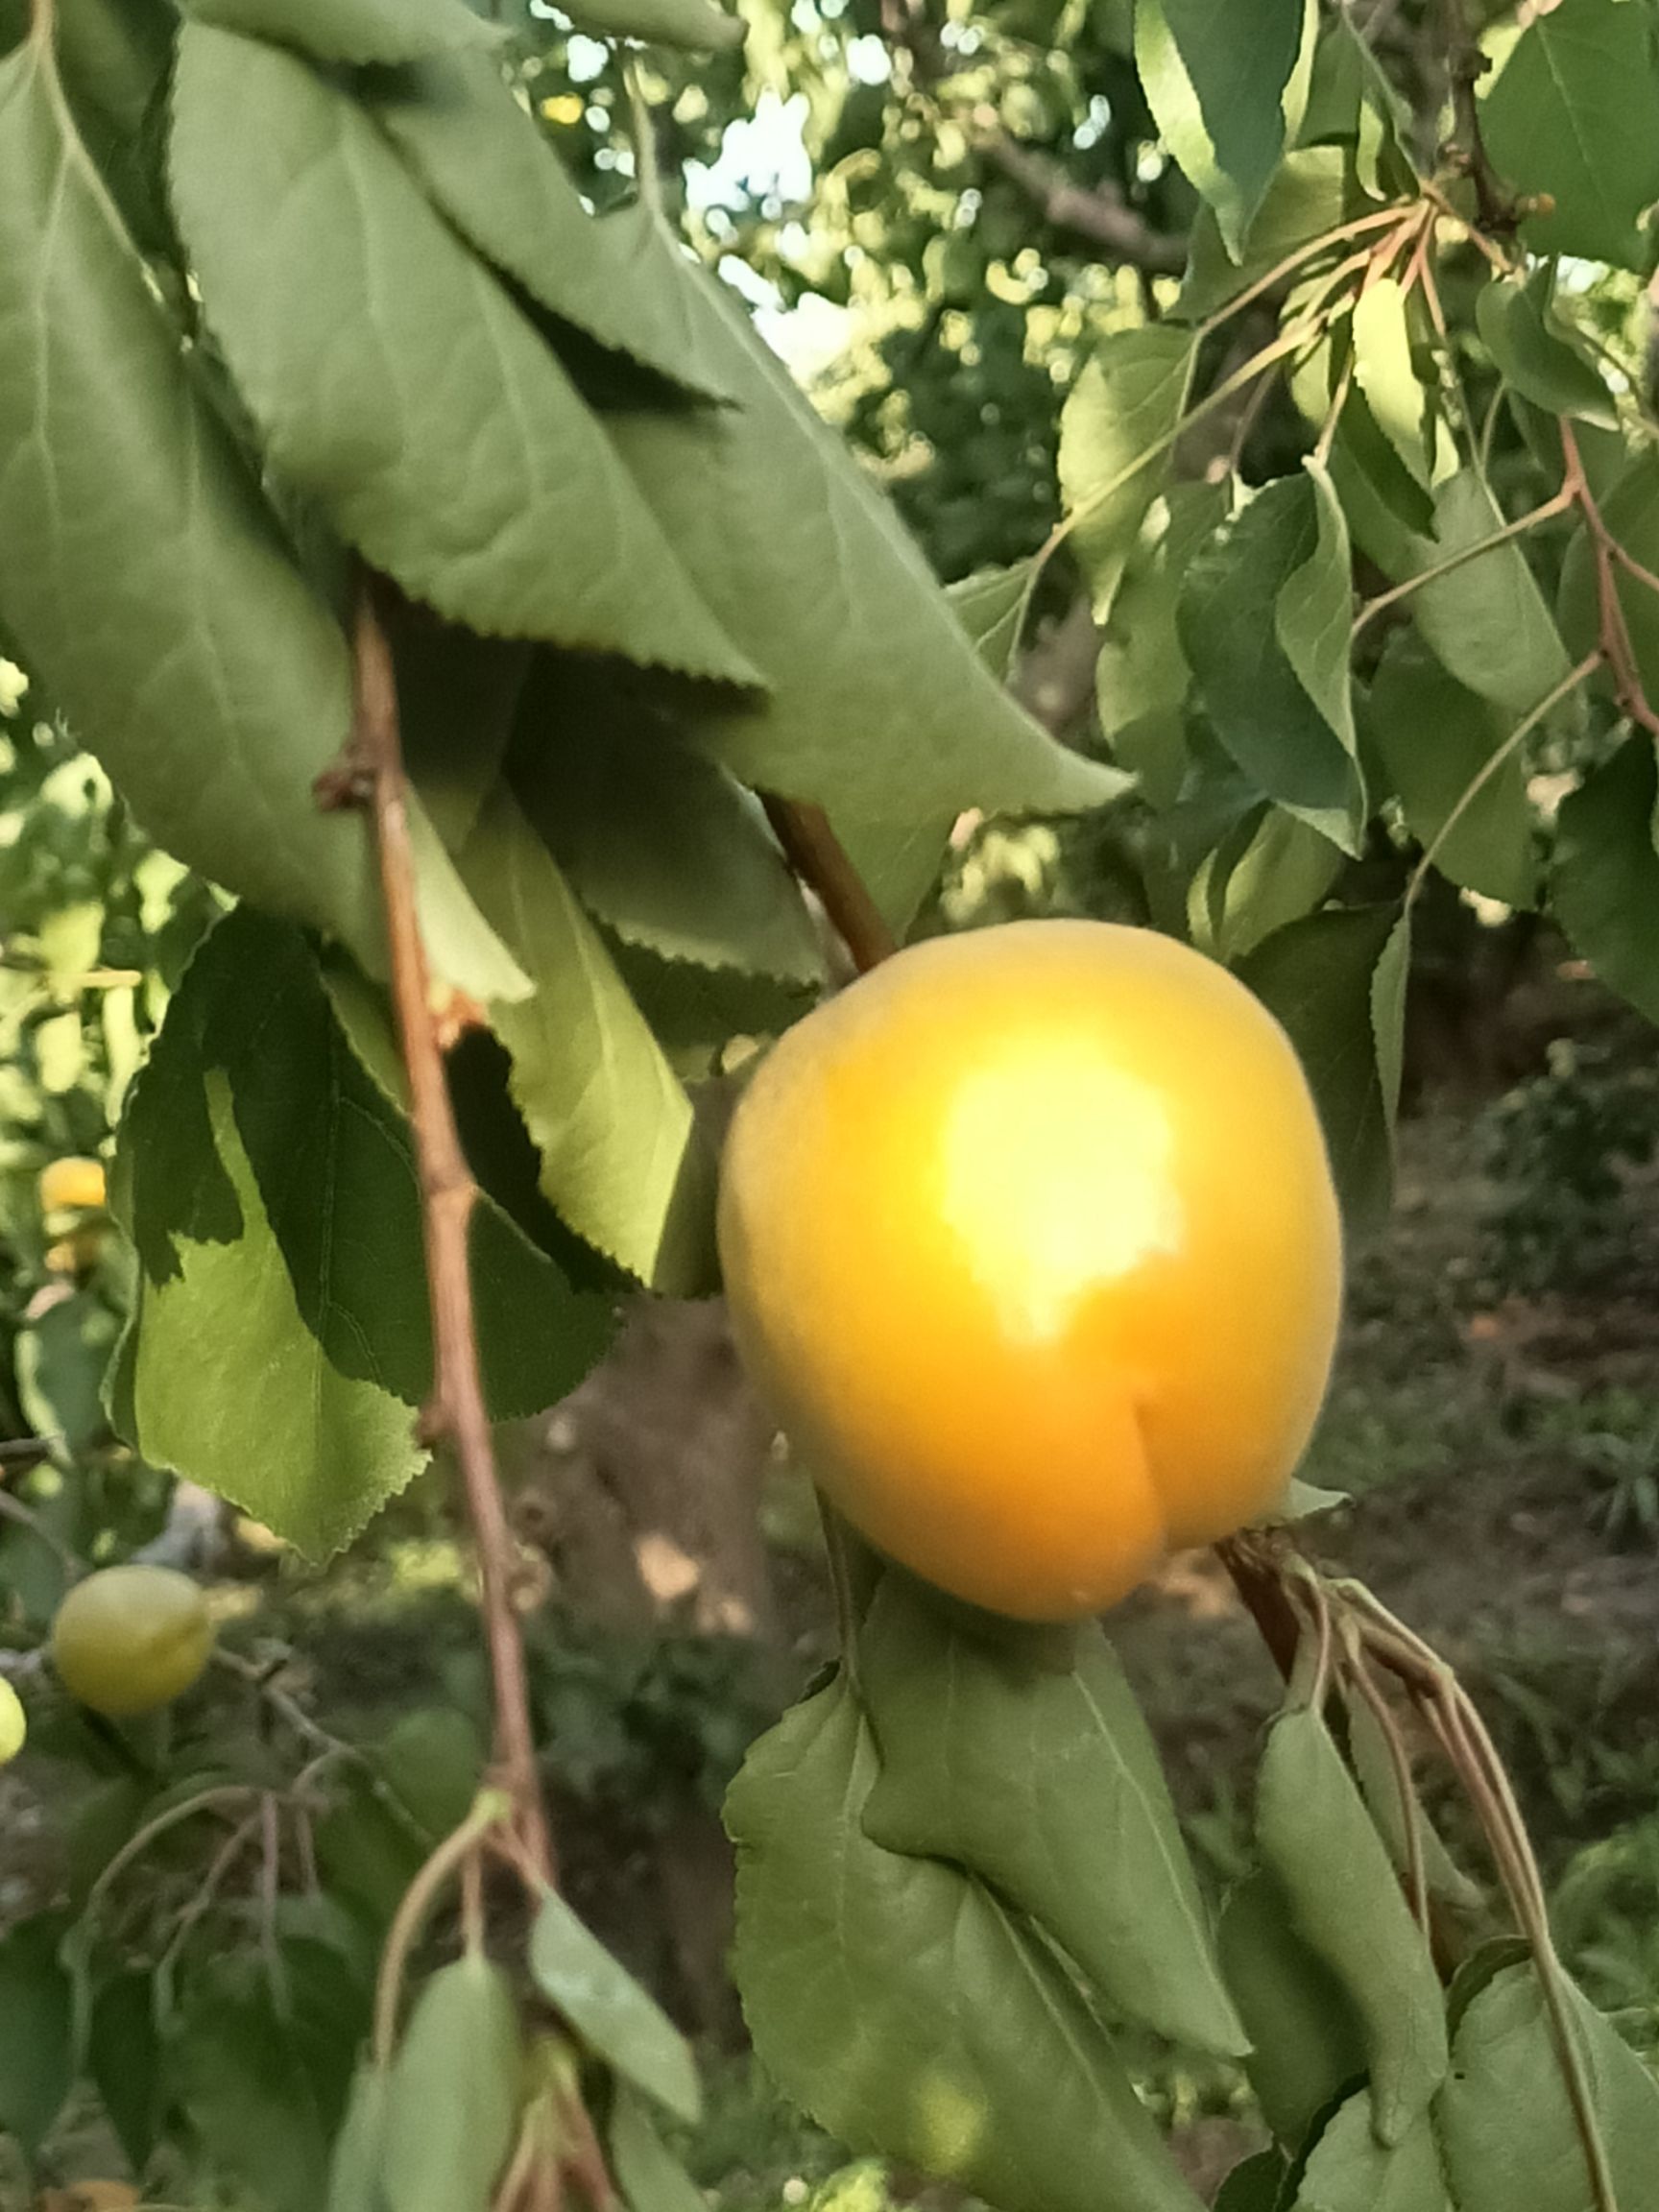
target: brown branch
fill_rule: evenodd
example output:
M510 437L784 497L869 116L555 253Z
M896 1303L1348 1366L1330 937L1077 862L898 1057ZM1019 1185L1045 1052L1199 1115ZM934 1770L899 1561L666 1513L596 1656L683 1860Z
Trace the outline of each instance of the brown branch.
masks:
M845 850L822 806L763 793L766 814L792 871L819 899L832 926L841 936L859 974L866 973L898 950L897 940Z
M524 1652L512 1592L515 1554L496 1473L493 1437L482 1390L469 1262L469 1224L478 1192L459 1141L431 1006L429 972L419 920L394 663L388 639L374 602L373 577L360 578L353 622L354 721L343 760L318 781L320 804L365 805L372 817L389 944L392 992L410 1095L432 1324L435 1382L420 1422L424 1441L450 1440L458 1463L477 1553L483 1616L493 1687L495 1779L510 1797L525 1851L544 1881L554 1879L552 1849L535 1754Z
M1046 222L1093 243L1117 261L1154 275L1180 275L1186 266L1188 243L1183 235L1158 231L1108 183L1089 187L1078 184L1058 159L1016 140L998 129L978 132L974 141L984 156L1030 199Z
M1469 30L1462 0L1445 0L1448 80L1454 114L1454 135L1444 151L1450 164L1472 180L1479 229L1501 237L1512 236L1529 206L1511 192L1495 171L1484 142L1475 86L1492 66Z

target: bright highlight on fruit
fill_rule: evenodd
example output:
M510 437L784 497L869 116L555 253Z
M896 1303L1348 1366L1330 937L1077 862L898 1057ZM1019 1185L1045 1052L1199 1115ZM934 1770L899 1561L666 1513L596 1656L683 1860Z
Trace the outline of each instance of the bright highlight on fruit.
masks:
M1340 1224L1323 1138L1301 1068L1284 1032L1252 994L1214 963L1153 931L1066 920L1010 925L910 947L793 1027L761 1064L735 1117L724 1164L719 1239L735 1336L757 1387L831 1500L878 1549L946 1590L987 1608L1034 1621L1070 1619L1111 1605L1147 1576L1169 1550L1216 1540L1277 1505L1307 1443L1326 1386L1340 1308Z
M27 1738L27 1722L24 1707L10 1681L0 1678L0 1768L16 1758L23 1748Z
M41 1171L38 1188L41 1211L47 1213L68 1209L101 1209L106 1203L106 1176L102 1164L94 1158L65 1157L51 1163Z
M109 1718L128 1718L154 1711L175 1700L197 1682L206 1667L214 1642L214 1630L202 1591L190 1577L165 1567L132 1563L93 1573L69 1590L52 1624L51 1656L62 1685L78 1701Z

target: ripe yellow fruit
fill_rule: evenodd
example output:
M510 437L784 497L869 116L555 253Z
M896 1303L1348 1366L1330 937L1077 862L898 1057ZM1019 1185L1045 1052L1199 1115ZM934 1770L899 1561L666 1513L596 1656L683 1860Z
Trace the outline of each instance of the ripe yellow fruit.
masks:
M763 1397L834 1503L880 1550L944 1589L992 1610L1035 1621L1074 1618L1116 1602L1175 1548L1214 1541L1278 1504L1310 1435L1326 1385L1340 1310L1340 1222L1318 1118L1292 1046L1259 1000L1216 965L1158 933L1094 922L1013 924L910 947L795 1025L761 1064L734 1118L724 1165L718 1230L738 1350Z
M195 1684L206 1667L214 1641L214 1630L202 1591L190 1577L165 1567L132 1562L92 1574L69 1590L53 1622L50 1651L59 1676L72 1696L106 1717L124 1718L151 1712L176 1699Z
M40 1208L47 1213L68 1209L100 1209L106 1204L106 1180L104 1166L95 1158L66 1157L50 1163L41 1172L38 1187Z
M27 1722L24 1708L15 1691L10 1682L0 1676L0 1768L16 1758L23 1748L27 1738Z

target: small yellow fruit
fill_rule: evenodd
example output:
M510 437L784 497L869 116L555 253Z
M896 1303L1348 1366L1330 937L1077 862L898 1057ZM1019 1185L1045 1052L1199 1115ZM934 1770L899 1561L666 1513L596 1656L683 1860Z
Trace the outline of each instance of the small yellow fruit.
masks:
M1018 923L913 946L790 1029L758 1069L733 1120L723 1169L719 1242L736 1340L757 1385L836 1506L880 1550L955 1596L1018 1618L1061 1621L1111 1605L1152 1573L1170 1549L1217 1540L1281 1502L1325 1390L1340 1309L1339 1216L1317 1117L1293 1047L1261 1002L1218 966L1158 933L1090 922Z
M102 1164L94 1158L65 1157L50 1163L40 1173L38 1188L40 1208L46 1213L70 1209L100 1210L106 1203L106 1176Z
M51 1653L58 1674L72 1697L108 1718L124 1718L147 1713L173 1701L195 1684L204 1671L214 1643L214 1630L202 1591L188 1576L164 1567L134 1562L94 1573L68 1591L51 1628Z
M12 1762L23 1749L27 1736L27 1722L24 1708L14 1689L9 1681L0 1676L0 1768Z

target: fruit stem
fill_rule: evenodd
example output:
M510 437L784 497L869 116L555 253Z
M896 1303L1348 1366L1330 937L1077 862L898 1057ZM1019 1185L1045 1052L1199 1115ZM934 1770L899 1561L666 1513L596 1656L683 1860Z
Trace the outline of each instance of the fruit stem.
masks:
M846 851L822 806L765 793L763 799L766 814L793 874L818 898L859 974L865 974L898 950L898 941Z
M419 918L394 661L375 603L373 575L365 568L359 575L353 622L353 721L343 757L318 781L320 805L364 807L372 818L389 947L392 995L410 1095L410 1117L419 1175L433 1341L434 1382L420 1426L425 1442L447 1438L453 1444L478 1559L481 1603L493 1689L495 1771L511 1798L525 1853L547 1884L554 1881L553 1852L535 1752L524 1649L513 1596L515 1553L498 1480L492 1431L482 1387L469 1261L469 1227L478 1190L459 1140L431 998L429 968Z

